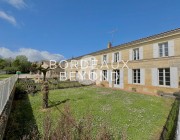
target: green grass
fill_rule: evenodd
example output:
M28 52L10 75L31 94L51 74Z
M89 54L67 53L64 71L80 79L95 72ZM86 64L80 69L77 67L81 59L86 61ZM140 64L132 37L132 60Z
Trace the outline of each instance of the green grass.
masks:
M12 74L0 74L0 80L2 80L10 77L14 75Z
M128 139L139 140L158 139L164 126L169 113L171 109L171 106L174 100L160 97L146 95L134 93L130 93L118 90L114 90L106 88L92 87L82 87L80 88L71 88L67 89L55 90L50 91L49 97L53 104L51 102L50 105L54 106L49 108L51 115L55 125L59 116L59 111L55 108L63 109L64 104L65 101L70 105L72 112L77 119L79 119L88 114L93 114L93 121L95 126L104 123L109 126L111 131L116 135L123 131L125 131L128 137ZM31 105L34 119L37 124L39 132L42 134L43 126L43 118L47 115L48 111L43 111L41 107L42 100L42 96L43 95L39 94L35 96L29 95L29 101ZM26 112L26 105L19 110ZM52 105L59 102L64 102L55 106Z

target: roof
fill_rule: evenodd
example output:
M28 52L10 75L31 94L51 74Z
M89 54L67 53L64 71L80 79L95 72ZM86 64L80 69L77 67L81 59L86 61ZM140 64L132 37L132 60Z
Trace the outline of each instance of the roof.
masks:
M90 55L95 55L103 53L106 53L110 51L116 50L120 48L128 47L133 45L137 45L138 44L143 43L156 39L164 37L171 35L173 35L177 33L180 34L180 28L176 28L178 29L174 29L169 31L163 32L159 34L157 34L143 38L136 40L126 43L122 44L109 48L104 49L94 52L80 56L70 59L66 60L69 61L75 59L80 59L85 56Z

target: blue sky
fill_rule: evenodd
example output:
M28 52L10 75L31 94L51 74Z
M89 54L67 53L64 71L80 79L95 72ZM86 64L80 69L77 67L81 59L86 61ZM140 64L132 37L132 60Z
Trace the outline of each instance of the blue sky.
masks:
M5 53L11 55L20 53L23 54L23 49L28 47L29 51L34 50L42 54L42 51L48 51L44 53L49 55L60 54L55 56L60 56L62 55L66 58L74 57L92 52L106 48L109 41L114 41L113 42L113 46L165 31L180 27L180 0L100 0L29 0L0 0L0 48L4 48L4 50L0 49L0 55L4 56ZM110 31L117 29L117 30L114 34L113 40Z

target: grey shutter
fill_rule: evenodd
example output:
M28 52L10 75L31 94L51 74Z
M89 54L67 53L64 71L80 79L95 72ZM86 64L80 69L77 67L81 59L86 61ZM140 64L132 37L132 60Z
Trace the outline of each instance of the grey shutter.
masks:
M158 84L158 69L156 68L152 68L152 84L153 86L157 86Z
M124 73L123 69L120 69L120 88L123 89L124 87L124 74L122 73Z
M179 83L178 78L179 80L178 72L178 68L176 67L170 67L170 77L171 87L174 88L178 88L179 85L177 84Z
M128 69L128 84L132 84L132 69Z
M140 47L139 50L140 59L143 59L143 47Z
M169 56L174 56L174 40L170 40L172 41L168 41L168 46L169 52Z
M145 85L145 69L141 68L143 69L140 69L140 81L142 85Z
M119 55L119 61L120 63L122 59L122 55L120 50Z
M99 70L100 81L102 81L102 70Z
M112 70L109 70L109 80L108 78L109 82L109 86L112 87Z
M158 43L154 44L153 45L153 58L158 58L159 54L159 48Z
M114 53L112 53L112 64L114 61Z
M133 60L132 57L132 49L130 49L129 52L129 59L130 61Z

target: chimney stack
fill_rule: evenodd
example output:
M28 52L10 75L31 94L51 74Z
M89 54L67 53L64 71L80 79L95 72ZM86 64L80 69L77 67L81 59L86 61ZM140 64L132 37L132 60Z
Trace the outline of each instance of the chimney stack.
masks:
M111 42L109 42L107 47L108 49L112 47L112 46Z

